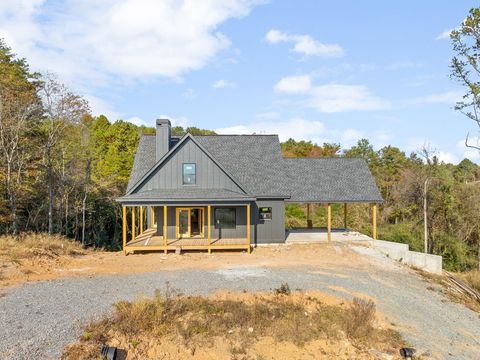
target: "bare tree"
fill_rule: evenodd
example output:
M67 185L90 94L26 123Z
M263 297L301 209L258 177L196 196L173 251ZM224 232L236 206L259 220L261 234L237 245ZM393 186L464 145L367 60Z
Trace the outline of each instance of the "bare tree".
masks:
M456 103L455 108L474 122L480 135L480 8L473 8L461 25L459 29L453 30L450 35L456 56L453 57L451 64L451 78L456 80L467 89L462 100ZM468 147L480 150L480 139L478 136L475 142L471 142L468 132L464 143Z
M11 230L14 234L18 234L18 221L17 217L18 207L18 196L24 179L25 171L31 154L29 150L31 142L27 135L33 130L35 116L38 112L39 107L35 84L29 76L27 69L22 60L14 60L9 49L0 44L0 49L4 57L0 65L0 151L5 177L5 186L11 213Z
M40 92L41 97L45 113L45 118L42 125L44 140L42 145L44 156L48 193L48 233L53 234L53 214L55 197L54 192L55 161L62 156L64 150L62 146L69 146L62 141L65 137L65 132L70 124L79 124L83 116L89 112L88 105L84 99L68 90L63 84L59 83L55 76L49 73L44 76Z

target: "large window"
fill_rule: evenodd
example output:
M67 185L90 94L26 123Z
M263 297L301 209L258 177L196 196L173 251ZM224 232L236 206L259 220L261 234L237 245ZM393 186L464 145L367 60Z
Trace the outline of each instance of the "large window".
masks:
M196 164L194 163L184 163L183 166L183 184L186 185L195 185L196 183Z
M236 209L234 208L215 208L214 214L215 226L216 229L234 229L236 226Z
M262 220L272 220L272 208L270 207L260 207L259 210L259 219Z

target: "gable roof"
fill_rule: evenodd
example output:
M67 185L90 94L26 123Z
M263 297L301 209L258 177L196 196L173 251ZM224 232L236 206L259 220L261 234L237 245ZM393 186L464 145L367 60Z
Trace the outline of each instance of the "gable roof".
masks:
M286 184L284 176L284 165L279 140L277 135L208 135L204 136L194 136L218 161L224 165L228 172L235 176L246 189L248 193L258 196L288 198L290 191L289 186Z
M241 183L225 169L223 165L210 154L208 150L203 147L191 134L187 133L157 162L146 172L142 175L135 174L135 182L129 180L129 187L127 190L127 195L129 195L137 189L149 176L172 156L176 150L182 146L182 144L189 140L193 141L221 170L243 191L245 190ZM138 167L143 168L148 161L145 161L144 156L155 159L156 153L155 144L155 140L152 148L149 148L149 142L146 142L143 150L137 161L137 156L135 156L134 165L138 160ZM151 152L146 151L151 149Z
M265 197L282 198L292 202L382 202L383 200L364 159L348 158L283 158L278 135L216 135L194 136L187 134L179 140L171 150L159 161L155 162L155 136L147 135L142 136L134 162L126 196L120 199L126 199L153 172L166 161L175 150L189 138L193 141L248 195L259 198ZM160 190L144 195L146 196L157 196L200 197L207 194L174 193L170 191L167 195ZM217 189L216 195L220 194L221 189ZM226 198L233 194L224 193Z
M332 202L382 202L383 200L372 175L365 160L357 158L285 158L285 175L291 185L291 197L289 201L294 202L319 202L323 203Z
M155 135L143 135L140 139L137 151L134 158L134 161L129 180L127 187L127 193L129 193L133 186L155 165L155 152L156 140Z

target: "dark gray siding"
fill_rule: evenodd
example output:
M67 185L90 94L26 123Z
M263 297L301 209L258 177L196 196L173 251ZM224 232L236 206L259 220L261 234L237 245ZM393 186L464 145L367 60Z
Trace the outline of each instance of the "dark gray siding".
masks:
M251 242L257 244L268 243L281 243L285 242L285 225L284 221L285 207L283 200L258 200L252 207L252 216L255 229L254 233L255 235ZM272 220L259 220L259 207L272 207Z
M251 240L252 244L272 243L283 243L285 239L284 212L285 212L284 202L281 200L261 200L251 205ZM211 212L211 239L217 239L221 235L222 238L246 238L247 234L246 206L218 206L212 205ZM220 230L215 228L215 207L232 207L236 209L236 223L237 225L235 229L224 229ZM168 217L167 221L168 225L167 235L169 239L175 238L176 234L176 207L168 206ZM157 235L163 235L163 207L157 207L155 212L157 220ZM259 207L272 207L272 220L266 220L264 221L259 219ZM207 236L207 207L197 206L204 208L204 227L205 237Z
M195 187L203 189L225 189L244 193L226 173L213 161L209 157L206 153L195 144L192 140L188 139L185 143L180 146L163 165L147 178L140 188L136 192L146 191L156 189L169 189L190 188ZM196 163L196 185L183 185L183 163Z

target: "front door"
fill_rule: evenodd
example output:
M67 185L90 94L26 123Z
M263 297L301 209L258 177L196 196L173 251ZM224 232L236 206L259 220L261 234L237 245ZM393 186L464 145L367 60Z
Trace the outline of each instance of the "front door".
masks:
M198 236L203 236L204 232L203 225L204 219L203 212L203 208L176 208L176 234L177 238L193 237Z
M178 209L177 212L177 237L181 238L184 237L190 237L190 209Z

